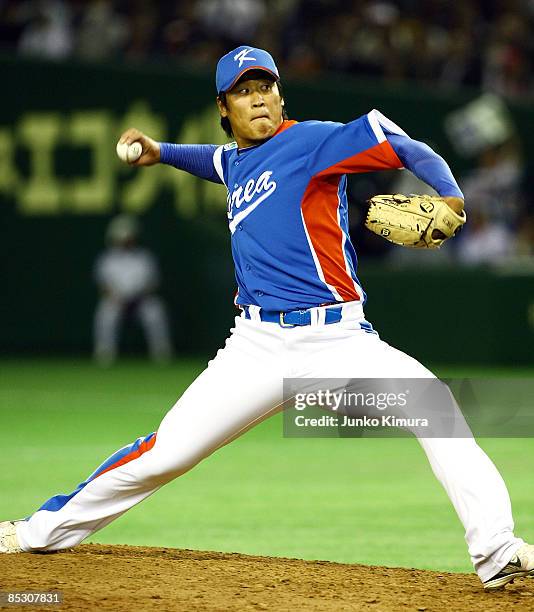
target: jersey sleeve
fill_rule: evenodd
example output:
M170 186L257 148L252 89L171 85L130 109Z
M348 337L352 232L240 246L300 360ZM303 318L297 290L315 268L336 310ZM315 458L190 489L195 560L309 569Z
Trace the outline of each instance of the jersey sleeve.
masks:
M397 134L388 133L387 138L394 150L406 169L412 172L415 176L435 189L440 196L447 196L464 197L450 168L443 158L436 153L425 143L414 140L408 137Z
M218 172L214 165L214 153L218 149L217 145L185 145L161 142L160 145L160 159L161 163L170 165L178 169L186 171L200 178L217 183L221 183L222 181Z
M393 133L407 136L402 129L377 110L371 112L347 124L324 122L317 128L318 138L313 144L308 160L308 170L312 176L320 175L324 176L367 172L390 169L400 169L403 165L387 139L386 133Z
M213 153L212 157L212 161L214 169L218 177L220 182L226 185L226 182L224 174L223 162L224 158L223 155L225 148L224 144L216 148Z

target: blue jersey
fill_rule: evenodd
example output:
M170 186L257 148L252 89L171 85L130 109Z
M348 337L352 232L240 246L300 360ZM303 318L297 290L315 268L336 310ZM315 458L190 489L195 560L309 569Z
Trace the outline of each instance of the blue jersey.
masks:
M255 305L269 310L286 311L339 302L364 300L364 293L357 276L357 255L349 237L346 189L346 174L398 168L403 166L383 132L405 134L400 128L376 111L371 112L347 124L315 121L284 121L273 137L260 145L240 150L235 143L220 146L214 151L213 160L216 171L228 189L228 205L227 212L238 291L235 302L239 305Z

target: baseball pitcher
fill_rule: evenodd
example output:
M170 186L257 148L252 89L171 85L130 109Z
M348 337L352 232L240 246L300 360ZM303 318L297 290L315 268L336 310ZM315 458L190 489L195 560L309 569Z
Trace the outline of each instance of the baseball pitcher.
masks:
M60 550L77 544L247 430L283 408L283 378L436 378L430 371L414 359L382 341L364 315L365 293L357 276L357 256L348 234L346 174L406 168L435 189L440 197L380 195L370 201L366 226L390 241L412 248L435 248L454 235L466 220L463 196L447 164L426 145L410 138L399 126L375 109L349 123L288 120L277 67L270 53L244 45L221 57L216 70L217 103L224 131L235 140L225 146L158 143L136 129L126 130L118 141L122 148L138 143L125 158L134 167L165 163L227 188L227 214L237 286L236 304L240 312L224 346L166 415L156 431L115 452L71 493L53 496L25 520L0 523L0 549L4 552ZM477 573L487 589L498 589L516 578L534 574L534 547L514 535L510 499L505 485L495 466L471 437L417 437L464 526L468 550Z

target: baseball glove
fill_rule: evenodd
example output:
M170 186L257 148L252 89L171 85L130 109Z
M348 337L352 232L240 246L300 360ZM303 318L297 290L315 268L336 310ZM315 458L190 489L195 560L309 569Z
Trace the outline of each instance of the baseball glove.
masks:
M369 208L365 224L368 229L380 236L395 244L415 248L426 248L430 249L439 248L443 242L457 233L466 221L466 215L464 211L459 215L453 211L442 197L426 195L409 195L396 194L392 195L376 195L368 201Z

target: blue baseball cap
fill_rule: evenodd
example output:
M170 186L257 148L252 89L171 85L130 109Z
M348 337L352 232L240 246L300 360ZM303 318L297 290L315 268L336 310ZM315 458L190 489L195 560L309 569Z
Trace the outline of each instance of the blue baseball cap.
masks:
M222 57L217 64L216 75L216 81L217 93L226 92L231 89L242 75L249 70L263 70L271 74L278 81L279 75L277 67L272 56L266 51L261 49L248 46L240 46Z

